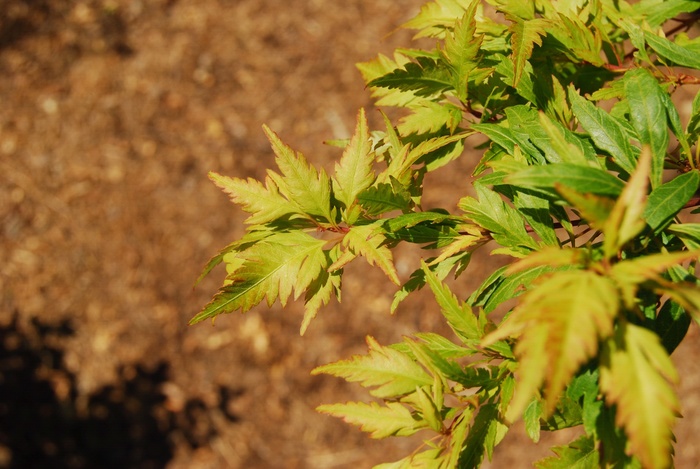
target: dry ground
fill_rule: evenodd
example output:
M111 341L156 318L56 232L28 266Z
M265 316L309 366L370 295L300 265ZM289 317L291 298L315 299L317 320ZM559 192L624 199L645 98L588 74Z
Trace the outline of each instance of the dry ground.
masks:
M393 287L375 270L348 268L342 306L326 309L302 339L297 335L301 316L298 306L257 310L188 328L186 323L210 297L222 279L219 271L194 291L191 286L209 257L242 233L242 215L205 177L210 170L243 177L261 177L272 156L260 126L266 123L316 164L330 166L338 150L321 145L324 139L348 137L358 108L372 106L354 64L409 42L407 32L389 33L417 12L422 0L300 0L292 2L273 0L1 0L0 7L0 415L0 468L357 468L401 457L413 448L412 443L370 441L358 431L312 410L318 404L367 397L360 389L329 378L308 376L313 366L363 351L365 333L387 343L418 329L440 329L441 322L428 297L419 295L394 318L387 315ZM686 417L679 427L678 468L697 467L700 455L692 437L700 431L697 329L693 328L690 339L678 353ZM431 177L430 203L451 208L468 183L466 157L461 172L452 170ZM527 462L548 453L545 445L530 445L515 431L500 451L492 467L528 467ZM473 272L460 281L464 287L476 284L486 260L478 259ZM397 259L404 277L418 262L406 252Z

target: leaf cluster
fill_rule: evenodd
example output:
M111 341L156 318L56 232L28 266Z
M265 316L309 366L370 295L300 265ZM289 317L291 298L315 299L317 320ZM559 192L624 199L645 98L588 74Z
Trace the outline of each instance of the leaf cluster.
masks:
M433 38L435 49L401 49L358 66L378 106L399 107L404 113L395 123L384 115L384 128L370 132L364 110L359 111L356 128L331 174L318 169L266 127L278 169L268 171L265 181L209 175L248 215L246 234L211 260L203 275L223 261L229 274L219 292L191 322L278 301L305 298L301 333L333 296L340 301L344 266L360 257L380 268L397 288L392 313L410 293L427 286L453 335L449 338L425 330L387 347L368 336L368 353L319 367L312 372L333 375L369 388L376 401L321 405L320 411L343 419L376 438L428 433L422 446L400 461L376 466L382 468L472 468L489 459L515 420L523 418L528 435L536 442L542 432L580 426L583 434L568 445L553 448L555 455L536 463L539 468L598 467L663 468L672 466L674 422L681 411L675 387L679 377L669 357L687 333L692 319L700 320L700 289L695 269L700 250L700 224L689 222L686 214L698 204L700 149L700 93L693 98L689 116L680 112L671 96L682 86L700 83L700 39L688 36L700 6L696 0L531 0L433 0L403 27L416 30L416 38ZM424 175L464 157L466 141L476 134L486 140L472 176L473 196L463 196L455 210L422 206ZM445 280L469 271L472 254L479 248L512 258L510 265L493 271L475 291L452 293ZM409 278L401 280L393 263L392 248L403 242L420 244L427 252Z

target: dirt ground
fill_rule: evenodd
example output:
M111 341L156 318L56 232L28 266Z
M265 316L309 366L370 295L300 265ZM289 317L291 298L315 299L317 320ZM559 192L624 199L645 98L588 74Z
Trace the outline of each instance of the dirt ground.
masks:
M224 276L220 270L194 290L192 285L208 258L243 232L243 214L206 178L209 170L242 177L262 177L273 156L260 128L264 122L316 164L330 167L339 150L322 145L323 139L348 137L358 108L372 105L354 64L409 42L410 33L393 30L416 13L423 0L294 0L0 0L0 468L358 468L403 457L415 447L416 441L373 441L354 428L313 411L318 404L368 398L363 389L332 378L311 377L308 372L319 364L363 352L366 333L387 344L417 330L442 330L442 321L426 294L409 301L394 318L387 313L394 288L378 271L351 266L345 276L342 305L326 308L302 339L299 335L300 306L264 308L190 327L186 322L208 301ZM696 325L677 355L685 417L678 426L677 468L699 467L700 449L693 442L700 429L700 350ZM532 460L546 455L549 442L565 443L562 435L533 446L517 428L499 450L491 467L527 467ZM440 172L429 179L428 203L452 208L468 183L467 156L459 171ZM416 251L401 252L396 260L404 279L417 265ZM471 273L458 281L465 289L478 283L488 259L478 258ZM372 121L378 125L377 112L369 111Z

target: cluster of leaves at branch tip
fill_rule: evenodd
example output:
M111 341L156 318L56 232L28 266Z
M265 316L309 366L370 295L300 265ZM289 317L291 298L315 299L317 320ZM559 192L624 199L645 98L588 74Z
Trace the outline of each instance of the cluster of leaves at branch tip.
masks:
M191 323L259 305L304 298L301 333L333 297L340 301L344 266L361 258L382 270L397 288L390 312L400 311L403 299L427 285L434 295L437 309L452 330L450 338L424 330L387 347L368 335L369 353L315 368L312 374L329 374L366 387L375 401L321 405L319 411L341 418L377 439L424 433L423 443L405 458L376 468L473 468L490 458L514 422L523 418L527 434L537 443L542 432L579 426L579 436L568 445L553 447L553 456L535 463L538 468L668 468L673 464L673 426L681 411L676 389L679 377L669 357L686 335L692 320L700 321L700 289L695 269L700 250L700 226L688 216L699 203L700 93L680 112L674 99L687 84L700 84L700 38L693 37L700 4L697 0L487 0L433 0L404 26L416 31L415 38L433 38L435 49L397 49L392 58L382 55L358 66L378 106L401 108L401 117L371 131L362 109L352 138L335 144L345 147L331 175L317 168L266 127L278 170L268 170L265 182L210 173L211 180L248 214L245 236L224 248L206 267L202 277L223 261L228 272L222 288ZM465 168L456 161L478 154L464 148L476 134L482 143L471 176L472 192L451 209L423 206L424 175L443 167ZM474 251L484 250L513 259L509 265L493 270L475 291L451 291L446 277L483 274L469 265ZM401 243L415 243L426 249L408 278L401 278L393 263L392 250Z

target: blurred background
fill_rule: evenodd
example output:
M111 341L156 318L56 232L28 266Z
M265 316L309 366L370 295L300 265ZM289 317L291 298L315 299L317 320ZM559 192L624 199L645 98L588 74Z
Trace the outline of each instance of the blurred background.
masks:
M343 303L324 309L303 338L298 335L302 311L300 306L257 308L244 316L233 314L191 327L186 323L210 299L223 279L223 270L217 270L194 290L192 284L209 258L244 232L242 212L206 178L209 170L239 177L262 178L274 158L260 127L265 123L314 164L330 168L341 151L324 145L323 140L350 136L358 108L365 107L376 128L380 122L355 64L409 43L411 33L395 29L418 12L423 0L296 0L0 0L0 468L356 468L398 459L413 451L418 441L372 441L356 429L313 411L319 404L369 398L364 389L333 378L309 376L312 367L365 351L366 333L387 344L417 330L445 330L429 295L421 294L406 302L395 317L388 314L394 288L376 269L350 265L344 278ZM700 451L692 442L699 429L700 369L695 325L678 354L685 419L678 426L677 468L699 467ZM469 157L427 179L426 205L452 209L469 184ZM517 427L499 449L491 467L527 467L532 460L547 455L550 443L564 444L572 434L559 435L534 446ZM418 265L418 251L409 247L397 252L396 263L404 281ZM483 278L488 258L481 256L455 286L470 289Z

